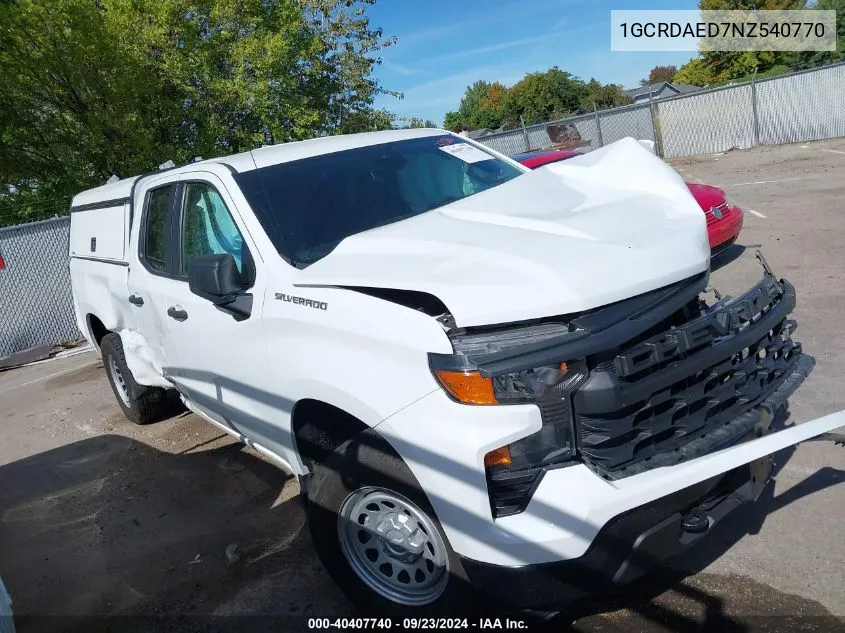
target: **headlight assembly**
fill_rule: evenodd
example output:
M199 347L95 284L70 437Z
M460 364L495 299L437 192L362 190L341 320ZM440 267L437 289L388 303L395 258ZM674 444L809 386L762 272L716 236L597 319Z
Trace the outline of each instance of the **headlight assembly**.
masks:
M552 326L538 333L535 329L527 336L512 336L503 340L489 334L484 340L452 341L457 353L452 356L432 355L430 363L433 373L447 394L455 401L470 405L491 405L534 404L540 409L542 422L540 430L525 437L490 451L484 459L494 516L505 516L522 510L523 488L538 477L543 468L571 461L575 456L575 432L570 401L571 394L587 377L586 363L582 358L520 371L488 376L483 376L464 352L468 350L473 356L494 354L503 347L519 339L522 345L535 343L550 335L559 336L564 326Z

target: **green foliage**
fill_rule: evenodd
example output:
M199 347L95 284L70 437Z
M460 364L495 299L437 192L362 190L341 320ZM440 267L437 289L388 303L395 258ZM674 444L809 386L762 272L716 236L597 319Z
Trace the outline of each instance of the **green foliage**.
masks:
M481 105L487 97L491 84L485 81L479 80L468 86L460 103L458 111L465 121L470 122L476 112L480 109Z
M522 116L526 125L565 117L578 111L584 98L587 94L587 87L584 82L556 66L544 72L529 73L508 90L502 109L504 121L514 124L519 123Z
M168 159L180 163L200 154L205 157L247 150L265 144L341 132L386 128L392 124L389 114L371 108L376 95L385 92L372 76L378 52L395 41L369 25L365 9L376 0L169 0L19 0L0 3L0 140L0 218L35 219L58 201L66 208L73 193L104 182L113 172L124 177L149 170Z
M479 80L468 86L460 103L458 111L447 112L444 119L444 128L457 132L466 129L490 128L494 129L500 127L503 121L503 106L508 90L504 85L498 82L491 83Z
M707 63L702 58L697 57L682 65L673 78L672 83L699 86L708 86L714 82L714 75L713 71Z
M603 109L631 103L621 86L612 84L604 85L594 79L587 83L569 73L554 67L544 72L527 73L524 78L509 88L498 82L477 81L467 88L458 110L446 113L444 123L445 128L454 131L485 128L496 129L502 127L510 128L521 124L522 119L528 124L562 118L583 110Z
M625 94L622 86L615 84L603 84L592 78L587 84L587 92L581 101L581 108L585 110L598 109L600 110L629 104L633 101L629 96Z
M699 5L700 10L777 10L787 10L800 9L804 8L806 4L806 0L700 0Z
M455 111L450 111L445 114L444 119L444 128L454 132L458 132L462 130L466 127L460 113Z
M717 87L722 85L740 83L751 81L757 78L757 80L779 76L792 72L792 68L785 65L776 65L763 72L754 73L727 81L714 83L712 87Z
M430 120L426 120L416 117L412 117L398 120L404 123L403 125L394 126L398 129L430 128L435 128L440 127Z
M481 107L487 99L492 85L488 82L479 80L468 86L460 103L457 115L459 123L457 127L472 129L487 127L499 127L498 117L488 108Z
M818 0L812 8L818 10L836 10L837 51L808 51L795 53L791 61L794 69L807 69L823 65L845 61L845 0Z
M640 85L645 86L658 83L671 82L678 71L678 67L673 65L660 65L652 68L647 78L641 80Z
M755 69L758 77L774 76L785 73L784 69L809 68L845 59L842 40L839 39L839 52L823 53L794 53L763 51L759 52L751 51L705 51L679 69L674 78L675 83L687 83L698 86L716 85L747 80L754 76ZM700 0L699 7L702 11L731 10L739 9L784 10L805 9L807 4L806 0ZM838 8L845 9L845 0L819 0L810 9ZM845 18L841 12L836 15L840 39L845 33Z
M501 82L493 82L489 87L486 95L480 106L481 109L486 109L500 112L507 96L508 90Z
M337 130L338 133L345 134L357 133L393 129L394 125L394 116L390 113L383 109L364 108L355 110L347 114L342 120Z

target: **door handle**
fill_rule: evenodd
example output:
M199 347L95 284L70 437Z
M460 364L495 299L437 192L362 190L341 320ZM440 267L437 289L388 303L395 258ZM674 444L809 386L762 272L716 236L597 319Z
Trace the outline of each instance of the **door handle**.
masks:
M144 305L144 301L142 297L134 294L133 294L129 296L128 301L132 304L138 306L142 306Z
M186 311L182 309L178 309L172 305L167 311L168 316L178 321L184 321L189 317Z

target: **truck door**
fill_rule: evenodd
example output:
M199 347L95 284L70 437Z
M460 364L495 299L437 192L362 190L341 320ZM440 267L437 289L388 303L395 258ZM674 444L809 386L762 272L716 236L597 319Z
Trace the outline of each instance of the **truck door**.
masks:
M266 285L265 275L258 252L247 231L223 182L209 171L184 175L177 196L177 218L174 232L178 247L178 266L173 275L173 283L167 285L168 295L159 308L169 321L169 335L164 346L170 364L167 369L168 376L183 394L206 413L223 420L241 434L285 459L287 454L283 433L276 423L280 420L279 409L285 409L268 386L273 381L269 378L261 317ZM237 318L190 291L187 276L187 264L198 255L231 253L241 271L251 265L256 272L254 284L248 291L253 295L251 314L246 318Z
M144 179L136 189L133 202L133 217L129 254L128 295L126 299L131 317L130 324L135 362L144 364L141 372L130 364L136 377L144 384L154 384L156 377L162 385L168 384L160 379L166 376L165 368L169 362L165 346L171 325L166 317L166 298L169 294L168 286L178 285L171 274L175 253L172 231L179 180L178 174L163 174L159 177Z

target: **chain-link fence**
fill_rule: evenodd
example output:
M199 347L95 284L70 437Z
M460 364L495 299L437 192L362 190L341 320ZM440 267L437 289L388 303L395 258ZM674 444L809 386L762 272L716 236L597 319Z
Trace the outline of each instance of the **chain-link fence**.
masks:
M650 103L621 107L482 136L478 141L508 155L549 148L562 147L589 151L628 136L655 141L660 155L667 158L750 148L762 144L782 144L845 136L845 119L842 115L842 105L845 101L845 63L806 71L656 100ZM576 131L565 138L556 138L556 134L565 129Z
M563 147L588 151L629 136L640 139L655 140L655 130L650 104L636 104L524 127L483 136L478 141L506 155L514 155L520 153L556 147Z
M11 227L0 228L0 256L4 262L0 273L0 357L39 345L54 344L81 337L75 320L70 282L68 248L70 217L62 217Z
M661 149L664 157L671 157L718 152L733 148L749 148L754 146L754 134L752 86L748 84L696 93L684 98L673 98L660 102L657 108L662 141Z
M759 131L758 144L774 144L800 142L845 136L845 117L842 112L845 101L845 63L805 72L756 82L756 102Z
M664 158L749 148L759 145L801 142L845 136L845 119L842 115L842 104L845 99L845 65L840 64L791 74L659 101L657 111Z

